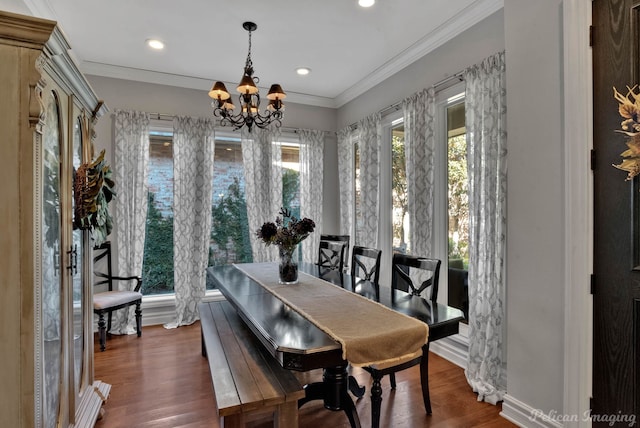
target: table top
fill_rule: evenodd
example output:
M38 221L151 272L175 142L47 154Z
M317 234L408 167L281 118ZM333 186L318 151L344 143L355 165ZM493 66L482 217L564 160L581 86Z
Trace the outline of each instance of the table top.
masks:
M213 284L237 310L239 314L266 348L285 368L302 371L345 364L343 359L341 346L324 332L232 265L211 267L207 268L207 282ZM427 323L429 327L429 342L458 333L458 322L465 318L460 310L443 305L400 291L391 292L389 288L380 286L380 303L388 307ZM323 269L314 264L302 263L299 270L352 291L356 280L349 275ZM354 286L356 292L367 297L374 297L373 286L369 283L361 281Z

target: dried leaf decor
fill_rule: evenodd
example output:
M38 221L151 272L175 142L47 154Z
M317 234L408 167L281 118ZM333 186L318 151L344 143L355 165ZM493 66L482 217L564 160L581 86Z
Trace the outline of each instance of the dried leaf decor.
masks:
M112 172L104 160L105 150L102 150L100 154L93 162L82 164L75 173L73 186L74 190L74 229L91 229L94 244L98 245L104 241L112 230L112 220L107 207L115 195L114 189L115 184L111 178Z
M631 180L640 173L640 93L636 93L637 85L632 88L627 87L627 94L623 95L614 88L614 97L619 103L618 111L623 120L621 123L621 130L615 131L621 133L628 137L626 144L628 149L620 154L624 158L619 165L612 164L613 166L628 173L626 180Z

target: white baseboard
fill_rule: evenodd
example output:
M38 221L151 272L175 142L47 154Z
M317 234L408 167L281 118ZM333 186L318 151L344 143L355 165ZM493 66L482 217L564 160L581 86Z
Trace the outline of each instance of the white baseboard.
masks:
M506 393L502 406L502 412L499 414L506 419L521 427L530 428L562 428L563 424L556 419L553 414L543 414L539 409L535 409L507 394Z
M441 339L430 344L430 351L464 369L467 367L468 348L468 344L465 346L460 340L455 337L458 335Z

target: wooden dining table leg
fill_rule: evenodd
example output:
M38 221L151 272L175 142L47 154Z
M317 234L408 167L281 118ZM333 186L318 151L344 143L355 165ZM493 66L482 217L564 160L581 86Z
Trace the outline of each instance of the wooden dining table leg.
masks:
M432 415L432 411L430 397L428 382L428 374L429 346L429 342L422 347L423 353L420 364L420 369L421 385L425 410L428 415Z
M350 422L351 428L360 428L361 426L354 402L349 394L349 376L346 365L325 368L322 382L315 382L304 386L305 393L305 397L298 401L298 409L310 401L322 399L326 409L345 412Z

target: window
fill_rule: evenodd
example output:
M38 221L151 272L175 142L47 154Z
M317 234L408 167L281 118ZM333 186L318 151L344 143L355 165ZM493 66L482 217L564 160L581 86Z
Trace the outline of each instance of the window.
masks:
M440 232L438 241L443 260L443 269L447 266L448 270L443 270L440 277L442 302L468 313L468 291L465 286L467 279L469 263L469 221L467 155L464 94L459 88L454 87L444 93L439 104L439 129L438 146L442 148L439 158L445 166L443 173L439 174L442 191L438 200L444 208L437 213L442 217L437 223ZM461 334L467 331L461 327Z
M214 160L214 170L212 192L212 213L211 240L209 256L209 265L221 265L231 263L240 263L252 261L245 193L245 184L243 170L241 144L239 138L232 136L217 136L215 141Z
M281 143L281 154L283 173L283 207L290 209L295 217L300 218L300 148L298 143Z
M354 223L353 227L356 232L353 237L357 237L357 231L362 230L362 198L360 159L360 144L356 141L354 145L354 197L355 201L354 214ZM352 245L357 245L355 238Z
M146 295L173 293L174 289L173 284L174 277L173 272L173 171L172 132L164 131L155 131L150 133L149 140L148 201L148 206L143 264L143 280L142 293Z
M425 256L436 258L442 261L440 280L439 301L451 304L448 293L448 266L457 267L466 271L469 262L468 247L469 214L468 209L468 185L466 160L467 148L465 133L464 84L458 84L442 90L436 94L435 140L434 181L433 252ZM405 141L405 128L402 111L397 109L382 117L383 137L381 143L379 184L379 200L380 204L378 246L383 252L381 263L381 283L391 283L391 259L394 252L412 254L411 227L408 211L409 202L407 188ZM361 156L359 143L354 141L354 202L355 210L353 230L356 237L362 229L361 200ZM358 238L353 243L358 246Z
M391 134L391 138L392 186L391 190L392 196L392 244L394 253L410 254L411 250L409 240L409 230L408 205L407 182L405 156L404 126L401 119L392 123Z
M463 101L447 107L447 195L448 217L447 222L448 228L448 261L449 267L464 269L468 269L469 255L468 249L469 235L468 181L467 174L467 150L465 122L465 106Z
M214 170L211 199L212 207L212 226L209 253L209 265L251 262L252 258L247 212L241 143L237 135L231 132L217 132L214 153ZM143 265L143 294L150 295L173 293L173 176L172 131L170 127L164 128L158 125L150 133L150 146L148 179L149 187L144 260ZM290 208L296 217L300 216L299 163L299 144L290 137L290 141L280 142L283 171L283 206Z

